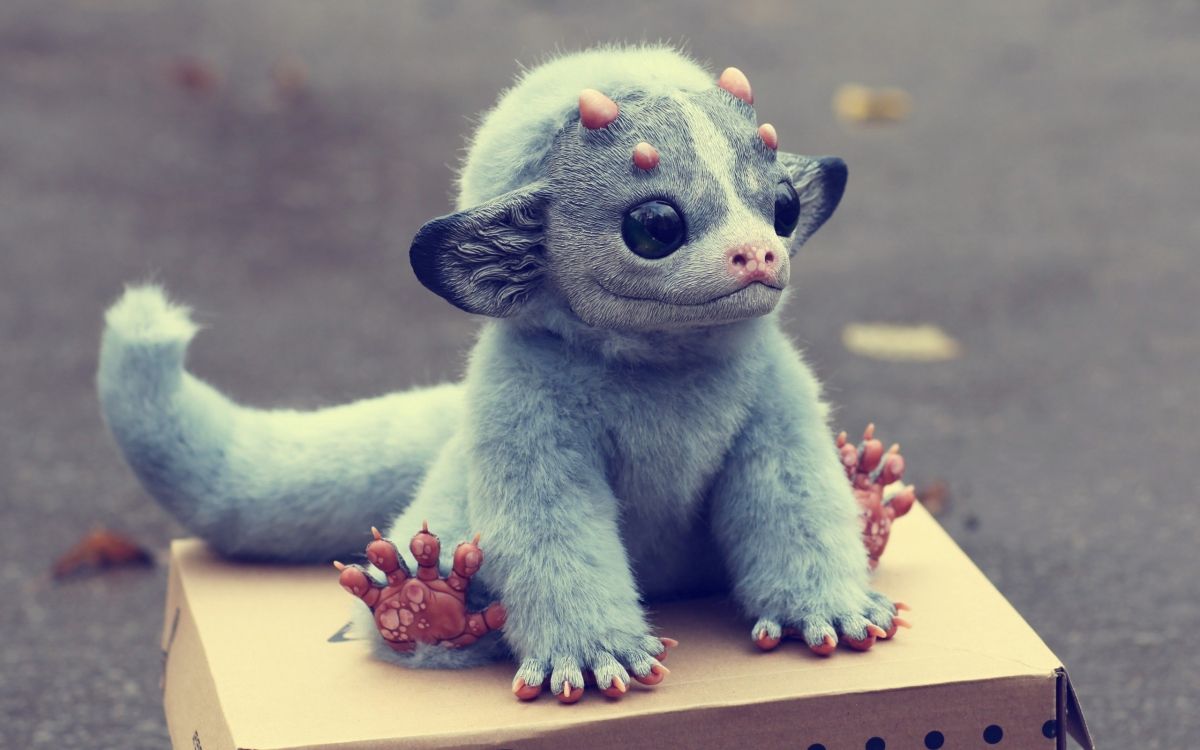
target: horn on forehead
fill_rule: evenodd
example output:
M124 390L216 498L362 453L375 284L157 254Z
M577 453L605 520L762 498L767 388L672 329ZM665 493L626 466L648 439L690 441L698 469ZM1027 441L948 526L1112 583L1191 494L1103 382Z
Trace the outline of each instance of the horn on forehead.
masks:
M753 105L753 93L747 77L741 70L735 67L728 67L722 72L717 81L719 87L749 105Z
M619 107L614 101L599 91L592 89L583 89L579 96L579 104L580 120L583 126L590 130L595 130L605 128L615 120L619 113Z
M643 141L635 146L632 153L632 158L635 165L640 169L647 171L654 169L659 163L659 153L655 147L648 143Z
M778 138L776 130L770 123L764 123L759 128L757 133L766 146L773 150L777 150L778 146Z

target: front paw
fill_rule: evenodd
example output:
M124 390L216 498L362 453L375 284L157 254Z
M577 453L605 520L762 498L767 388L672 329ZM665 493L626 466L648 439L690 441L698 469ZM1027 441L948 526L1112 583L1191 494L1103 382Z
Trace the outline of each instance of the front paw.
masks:
M627 692L632 680L648 685L658 685L670 671L662 664L668 648L678 644L672 639L641 635L619 635L590 647L566 649L543 655L531 655L524 659L514 678L512 692L521 700L534 700L547 687L564 704L575 703L582 697L585 685L591 684L609 698L619 699Z
M785 637L801 638L814 653L823 656L832 654L839 642L857 650L864 651L872 647L877 640L888 640L894 636L898 627L910 627L909 623L897 615L898 610L908 609L906 605L892 602L880 593L871 591L859 606L795 613L784 616L762 616L753 627L751 636L756 645L764 651L774 650Z

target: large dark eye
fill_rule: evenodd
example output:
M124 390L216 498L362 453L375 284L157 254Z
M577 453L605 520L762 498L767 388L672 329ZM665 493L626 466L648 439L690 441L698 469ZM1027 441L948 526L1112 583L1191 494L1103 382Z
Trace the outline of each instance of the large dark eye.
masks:
M778 236L790 236L797 226L800 215L800 202L797 194L791 183L787 180L778 183L775 192L774 227Z
M622 236L629 249L639 256L650 259L658 259L668 256L683 244L685 233L683 218L675 208L665 201L653 200L634 206L625 215L622 226Z

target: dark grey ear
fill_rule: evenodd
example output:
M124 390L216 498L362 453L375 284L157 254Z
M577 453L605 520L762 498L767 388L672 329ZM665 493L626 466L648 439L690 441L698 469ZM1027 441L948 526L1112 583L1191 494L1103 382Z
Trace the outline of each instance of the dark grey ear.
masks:
M419 231L410 248L410 261L419 280L432 291L467 312L497 317L512 315L539 285L544 271L543 217L547 194L541 182L502 195L471 209L429 221Z
M801 204L800 219L793 236L794 247L801 245L827 221L839 204L845 189L848 173L845 163L838 157L814 157L780 152L777 157L790 175Z

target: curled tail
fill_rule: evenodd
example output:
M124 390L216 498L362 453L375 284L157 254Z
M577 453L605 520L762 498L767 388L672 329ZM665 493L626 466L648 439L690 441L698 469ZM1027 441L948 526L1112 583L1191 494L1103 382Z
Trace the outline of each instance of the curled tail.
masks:
M317 561L358 552L371 525L383 525L408 504L428 465L459 424L462 391L458 385L445 385L395 394L312 412L254 410L239 406L183 369L186 347L198 329L186 308L172 304L157 286L131 287L107 313L97 380L103 415L119 446L144 487L186 527L225 554L242 558L287 561Z

